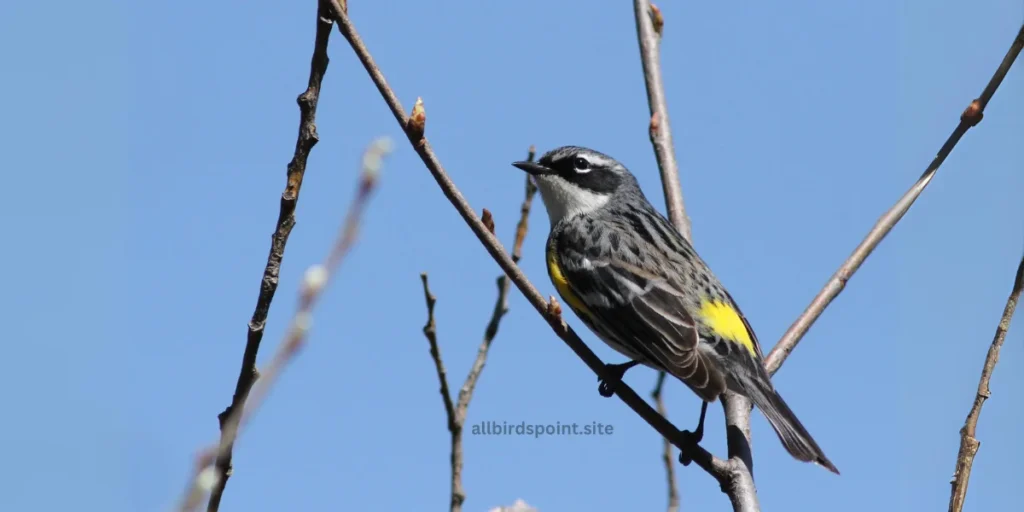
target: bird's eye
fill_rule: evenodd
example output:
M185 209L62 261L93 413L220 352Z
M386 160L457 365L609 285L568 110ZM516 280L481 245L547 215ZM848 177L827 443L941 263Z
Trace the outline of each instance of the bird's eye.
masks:
M577 157L573 160L573 164L576 171L581 172L590 170L590 164L585 158L581 157Z

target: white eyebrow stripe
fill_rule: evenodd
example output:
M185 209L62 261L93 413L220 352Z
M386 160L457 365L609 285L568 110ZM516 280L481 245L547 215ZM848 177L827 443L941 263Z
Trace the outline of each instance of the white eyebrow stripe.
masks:
M596 167L609 168L615 165L615 161L595 153L581 152L583 153L568 153L561 155L557 158L552 163L560 161L567 161L571 162L571 166L576 174L585 174L591 172ZM577 157L585 159L590 164L587 169L577 169L575 166L575 160Z

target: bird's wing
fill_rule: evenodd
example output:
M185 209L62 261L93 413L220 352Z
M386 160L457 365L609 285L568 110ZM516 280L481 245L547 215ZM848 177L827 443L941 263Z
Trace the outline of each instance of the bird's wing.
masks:
M643 356L647 361L680 379L705 400L714 401L726 388L726 378L709 356L698 349L699 338L694 319L687 313L683 300L684 294L672 280L624 261L578 258L563 258L561 266L567 282L589 311L589 320L600 326L598 330L615 337L614 341Z

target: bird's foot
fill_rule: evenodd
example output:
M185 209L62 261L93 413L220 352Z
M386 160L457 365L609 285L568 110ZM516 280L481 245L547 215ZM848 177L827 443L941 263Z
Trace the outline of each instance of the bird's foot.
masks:
M680 440L680 445L688 447L696 447L702 441L704 432L704 425L708 404L707 402L703 402L697 428L693 431L684 430L679 432ZM687 466L693 461L692 457L686 449L680 449L679 461L682 465Z
M605 378L599 377L598 379L600 383L598 390L602 397L610 397L614 395L615 389L622 379L625 373L631 368L639 364L637 361L630 361L630 362L619 364L605 364L605 374L609 377Z

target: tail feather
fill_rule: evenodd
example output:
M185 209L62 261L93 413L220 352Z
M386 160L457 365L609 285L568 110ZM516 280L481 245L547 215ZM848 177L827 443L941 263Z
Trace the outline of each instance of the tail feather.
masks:
M772 426L786 450L796 459L807 462L814 462L837 474L838 470L827 457L779 394L773 389L758 382L745 387L749 397L762 412Z

